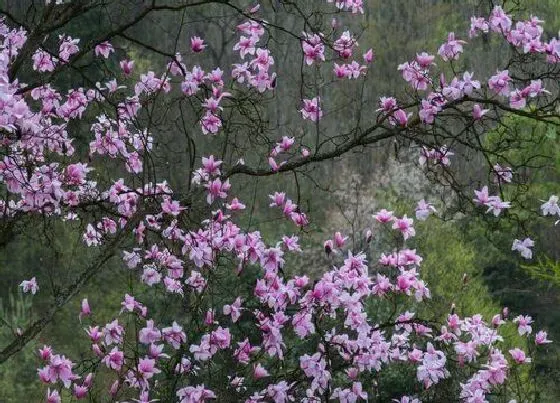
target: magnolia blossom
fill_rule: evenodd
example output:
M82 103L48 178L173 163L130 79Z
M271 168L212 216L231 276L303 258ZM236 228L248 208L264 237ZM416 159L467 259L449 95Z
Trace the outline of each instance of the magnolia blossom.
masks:
M551 215L559 215L560 217L560 207L558 203L559 198L555 195L551 195L548 201L544 202L540 207L541 211L544 216Z
M524 351L518 348L516 348L508 351L511 355L514 361L519 364L527 363L531 362L531 359L527 357Z
M476 198L472 200L478 205L483 205L488 207L487 213L492 212L497 218L503 209L509 209L511 206L509 202L503 202L499 196L493 196L489 195L488 187L484 186L480 191L476 190L474 191Z
M234 302L233 304L229 305L224 305L223 310L224 315L231 315L231 318L233 323L237 322L239 318L241 315L241 309L242 311L241 305L242 301L240 297L238 297Z
M552 343L552 341L547 339L547 333L548 332L540 330L535 336L535 344L540 345L545 344Z
M532 332L532 328L530 325L533 321L531 317L532 316L526 316L520 315L515 318L514 318L513 322L518 324L518 334L522 336L526 334L528 335Z
M124 74L128 76L129 75L132 73L134 67L134 63L136 63L132 60L121 60L119 63L119 65Z
M435 207L430 203L428 203L423 199L418 202L415 213L416 213L416 218L421 221L423 221L427 219L429 215L436 212L436 211Z
M415 221L411 218L407 218L405 214L402 218L396 218L393 223L392 228L397 230L401 232L402 233L405 240L415 235L415 230L413 227L413 221Z
M33 69L42 72L51 72L55 70L56 62L50 54L42 50L38 49L32 56L33 62Z
M462 40L455 39L455 34L451 31L448 35L447 42L441 45L439 49L438 48L438 53L444 61L457 60L463 52L463 44L466 44L466 42Z
M481 120L484 115L490 110L488 109L482 109L482 108L479 104L475 104L473 107L472 114L474 120Z
M201 52L205 49L206 45L204 44L204 40L197 36L193 36L190 40L191 44L191 48L193 52L197 53Z
M532 251L531 249L534 245L534 241L529 238L527 238L522 241L516 239L513 241L512 250L515 251L515 250L520 252L521 256L526 259L531 259L532 257Z
M495 75L491 77L488 81L488 85L490 89L494 90L498 94L504 96L508 96L510 92L509 88L509 84L511 80L508 69L503 71L500 71Z
M253 375L255 379L259 379L264 378L269 376L269 372L263 367L262 367L260 363L255 366L253 371Z
M386 223L394 220L395 219L392 211L389 211L385 209L382 209L372 216L379 222L382 223Z
M61 401L62 401L58 391L56 390L51 391L51 389L49 388L47 389L46 402L49 403L61 403Z
M302 41L302 49L304 54L304 58L307 65L311 65L315 62L320 62L325 60L325 54L324 56L325 47L322 39L319 35L315 34L309 34L304 32L303 35L304 39Z
M320 105L320 97L315 97L311 99L303 99L303 107L300 111L302 114L303 119L308 119L315 122L321 119L323 115Z
M503 167L498 164L494 164L493 170L496 176L496 178L498 182L511 183L513 176L513 172L511 168L509 167Z
M22 287L23 292L26 293L31 292L34 296L39 289L39 287L35 277L33 277L29 280L25 280L18 286Z
M443 352L435 349L431 342L428 341L426 351L423 358L422 363L417 370L417 377L419 381L423 382L425 387L428 388L434 384L440 382L438 381L449 376L449 372L445 368L446 358Z
M98 56L102 56L106 59L108 59L110 54L110 53L114 52L114 49L112 45L108 42L102 42L95 47L95 54Z
M91 311L88 300L87 298L84 298L81 303L81 309L80 316L79 314L80 319L91 314Z

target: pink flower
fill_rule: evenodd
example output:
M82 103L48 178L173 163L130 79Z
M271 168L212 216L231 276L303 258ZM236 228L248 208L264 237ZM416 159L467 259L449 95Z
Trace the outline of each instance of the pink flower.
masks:
M51 392L50 388L48 388L47 393L47 398L46 402L49 403L61 403L61 398L58 391L56 390L54 390Z
M481 120L484 115L490 110L488 109L482 109L480 105L479 104L475 104L473 107L472 114L474 120Z
M302 114L303 119L309 119L314 122L320 120L323 115L323 113L319 104L321 98L315 97L311 99L304 99L303 102L304 103L303 107L300 111Z
M260 348L255 346L251 346L247 337L243 342L238 342L238 348L234 351L233 355L240 363L244 364L248 364L250 359L250 354L258 352Z
M246 208L246 205L242 203L236 198L235 198L228 204L226 204L226 208L230 210L235 211L242 210Z
M149 319L146 323L146 327L142 328L139 332L139 337L138 339L140 343L145 344L151 344L157 342L161 340L161 334L160 330L156 327L154 327L154 321Z
M528 86L522 90L523 94L532 98L536 97L541 94L550 94L550 91L548 91L542 87L542 82L539 78L539 80L532 80L529 86Z
M455 39L455 36L453 32L449 32L448 35L447 42L441 45L438 51L438 53L444 61L457 60L463 51L463 45L467 42Z
M531 362L531 359L527 357L524 351L518 348L513 349L508 351L516 363L520 364L527 363Z
M205 49L206 45L204 44L204 40L197 36L194 36L190 38L191 44L191 48L193 52L197 53L201 52Z
M283 245L290 251L300 251L301 253L301 248L299 244L298 243L298 237L294 235L294 236L289 237L287 236L283 236L282 239Z
M165 341L173 346L173 348L177 350L180 349L181 345L186 342L186 335L183 331L181 326L174 321L171 327L167 327L162 329L162 334Z
M419 220L423 221L427 219L429 215L436 212L436 210L432 204L427 202L423 199L418 202L416 209L416 218Z
M545 344L552 343L552 341L547 339L547 333L548 332L540 330L535 336L535 344L540 345Z
M35 277L33 277L29 280L25 280L18 286L22 287L23 293L27 293L31 292L34 296L39 289L39 287Z
M482 17L478 17L472 16L471 19L471 24L469 32L469 37L472 38L478 35L478 31L485 33L488 33L489 29L489 25L487 21Z
M81 303L81 311L79 317L81 321L82 316L83 317L88 316L91 314L91 310L87 298L84 298Z
M334 41L333 49L338 52L339 56L343 58L343 59L347 59L352 56L352 49L357 43L349 31L344 31L338 39Z
M120 371L121 368L124 363L124 353L118 349L119 348L115 346L104 358L102 361L106 364L107 367L116 371Z
M103 329L103 333L105 337L105 345L118 344L123 341L124 333L124 327L119 324L118 319L116 319L106 325Z
M222 183L222 182L218 177L216 179L209 183L205 185L208 191L207 200L208 204L212 204L217 198L226 199L227 197L227 193L231 187L229 183L229 179Z
M210 342L212 347L216 347L220 349L225 349L229 347L231 343L231 336L230 332L228 328L222 328L220 325L215 331L211 332L210 338Z
M430 102L426 100L422 100L421 104L421 108L419 112L419 116L422 122L426 124L432 124L438 112L438 107L430 103Z
M274 59L270 53L269 49L259 48L256 51L256 57L250 62L250 66L256 66L256 67L260 73L266 73L269 69L271 65L274 65Z
M386 223L394 220L395 218L392 211L389 211L385 209L382 209L372 216L379 222L382 223Z
M501 164L495 164L493 168L496 175L497 180L500 182L510 183L513 177L513 173L510 167L503 167L499 165Z
M488 192L488 188L489 187L485 186L479 191L475 190L474 192L477 198L473 200L476 204L479 204L483 205L487 204L490 200L490 197Z
M215 160L215 159L213 155L208 156L210 157L202 157L202 164L204 172L211 176L216 176L221 174L219 167L221 166L222 162L223 161Z
M144 381L151 379L154 375L161 372L155 365L155 360L146 357L139 359L137 368L138 372Z
M276 147L274 149L274 155L276 155L282 152L287 152L292 146L295 142L295 141L294 137L283 136L281 141L277 143L276 142Z
M130 75L132 72L134 68L134 63L136 62L129 60L121 60L119 64L121 69L126 76Z
M59 38L61 41L59 48L59 58L64 62L68 62L70 58L73 54L78 53L79 49L77 45L80 40L78 39L73 39L69 36L64 37L63 35L60 35Z
M169 214L175 216L179 215L182 211L186 209L186 207L181 207L179 201L173 201L170 197L166 197L162 203L161 204L162 212L166 214Z
M117 393L120 385L119 382L119 380L115 380L112 384L109 391L110 395L114 397Z
M511 29L512 22L510 17L504 12L501 6L495 6L493 9L489 19L490 28L495 32L506 33Z
M445 368L446 359L445 354L441 351L435 350L432 344L428 341L426 351L423 357L422 364L417 367L417 379L421 382L423 382L425 387L428 388L434 384L438 383L442 379L446 378L450 374Z
M334 66L333 71L336 77L339 78L345 78L349 77L350 72L346 64L340 65L339 65L336 63L334 63Z
M55 67L55 62L49 53L39 49L35 51L32 57L33 61L33 69L39 71L39 72L54 71Z
M65 358L65 356L56 354L51 356L49 363L46 368L46 375L49 382L56 382L58 378L62 381L66 388L69 388L72 381L78 377L72 373L72 368L74 365L71 361Z
M412 112L407 114L404 110L400 109L396 109L392 114L389 119L389 122L394 126L406 127L408 123L409 118L412 116Z
M559 215L560 217L560 207L558 204L559 198L555 195L551 195L548 201L545 202L540 206L543 216L552 215Z
M240 297L237 297L237 298L232 305L224 305L223 308L223 314L228 316L231 315L232 321L233 323L237 322L241 314L242 309L241 306L242 301Z
M529 335L532 331L532 327L529 325L533 322L531 316L526 316L520 315L515 318L514 318L513 322L518 324L518 334L522 336L526 334Z
M512 246L511 250L514 251L519 251L522 257L526 259L531 259L532 257L532 251L531 249L534 245L534 241L529 238L527 238L522 241L515 239Z
M278 172L281 167L286 164L286 161L282 161L279 165L273 157L269 157L268 160L269 165L271 168L273 172Z
M259 363L254 367L253 374L254 378L257 379L261 379L269 376L269 372Z
M110 53L114 52L114 48L113 47L109 42L105 42L98 44L95 48L95 52L96 56L102 55L105 59L109 58Z
M403 217L399 219L395 219L392 228L398 230L402 233L405 240L415 235L415 230L413 227L413 218L408 218L405 214Z
M417 54L416 57L416 61L421 68L425 69L429 67L434 64L433 61L434 63L435 56L427 54L426 52L422 52L421 54Z
M460 83L460 88L464 94L469 95L471 95L474 90L476 89L480 89L481 87L480 83L478 80L474 80L472 79L473 75L474 74L466 71L463 74L463 79Z
M365 53L363 54L363 58L365 63L371 63L374 59L375 55L372 49L370 49Z
M269 195L269 197L272 201L272 203L268 206L273 207L281 207L284 205L285 201L285 196L286 196L284 192L275 192L274 195Z
M304 32L303 35L303 39L301 43L305 62L307 65L311 65L315 62L320 62L325 60L324 52L325 48L320 36L316 34L308 34Z
M260 264L266 271L270 271L274 272L283 266L284 262L283 256L284 252L279 248L268 248L262 252L260 259Z
M343 237L341 233L339 232L335 232L334 239L334 243L337 248L339 248L343 247L345 242L348 238L349 237Z
M203 403L210 399L216 399L215 393L208 389L205 389L204 385L200 385L195 387L191 386L188 386L178 390L176 393L177 397L179 397L179 403Z
M48 346L44 345L42 349L39 349L39 354L42 360L47 361L49 361L52 355L52 351L53 353L51 346Z
M334 249L334 245L333 241L329 239L330 240L327 240L323 243L323 247L326 254L329 255Z
M78 400L86 397L88 392L88 387L83 385L80 386L76 384L74 384L73 390L73 394Z
M525 95L522 91L518 90L515 90L510 93L509 99L510 103L510 107L514 109L522 109L526 106L526 102L527 100Z
M99 326L90 326L87 330L85 329L92 343L98 343L103 335L102 331L99 330Z
M267 390L267 395L276 403L285 403L294 399L289 395L289 391L294 384L289 384L285 381L280 381L279 383L275 384L268 385Z
M376 110L377 112L382 111L386 113L390 113L391 112L397 108L397 102L395 98L391 97L381 97L379 101L379 106L381 107Z
M201 126L203 134L216 134L222 126L222 122L220 118L212 113L211 111L207 111L200 121Z
M246 37L241 34L239 41L234 45L233 50L235 51L239 51L241 59L244 59L247 54L254 55L256 50L255 46L257 42L257 38L253 36Z
M102 234L98 231L95 228L92 224L88 224L86 228L86 231L83 235L83 239L87 246L97 246L101 244L102 240Z
M488 81L489 88L499 95L505 96L509 96L509 84L511 80L509 76L509 70L502 70L504 71L499 71L496 75L492 76Z

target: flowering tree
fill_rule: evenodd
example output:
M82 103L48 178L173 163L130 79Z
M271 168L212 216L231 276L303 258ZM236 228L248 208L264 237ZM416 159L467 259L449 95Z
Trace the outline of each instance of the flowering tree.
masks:
M0 205L5 235L33 215L81 229L84 246L98 251L91 263L64 286L53 290L54 302L45 315L24 329L15 329L13 340L0 351L2 363L40 334L56 313L81 291L113 256L119 256L136 279L110 322L99 322L85 298L75 327L92 347L81 359L66 357L53 340L38 352L43 362L38 369L48 402L59 402L66 394L80 400L94 393L99 400L203 402L211 399L253 402L330 401L353 402L375 397L378 374L398 367L413 374L416 381L415 395L399 397L401 403L441 399L451 393L456 401L483 402L495 394L513 398L524 390L516 385L536 348L550 342L545 331L533 332L531 316L509 318L506 310L486 319L475 312L454 312L439 320L424 319L412 311L432 296L420 273L422 257L407 246L417 235L412 217L424 221L437 210L425 199L401 218L385 208L375 213L376 226L365 233L364 250L374 234L393 242L394 252L378 251L379 260L370 263L359 250L349 250L347 239L339 231L323 245L333 264L318 278L309 278L301 269L288 267L289 256L301 252L299 241L311 219L285 190L254 197L264 200L301 233L268 242L257 229L247 230L240 224L249 206L231 189L240 175L260 177L293 173L296 181L303 169L363 147L389 140L418 152L418 160L430 178L453 190L459 207L463 212L488 214L493 221L529 208L520 197L529 178L517 174L520 167L531 167L534 156L526 152L510 163L510 150L526 148L532 139L509 133L490 137L487 130L503 127L508 116L520 116L555 129L560 123L558 111L560 40L543 38L542 22L537 17L516 21L498 5L485 17L472 17L469 38L491 35L508 45L510 54L490 77L479 77L460 61L468 46L462 35L450 33L435 55L424 51L397 67L408 86L402 98L385 96L374 107L356 96L346 103L345 90L359 94L374 65L374 50L358 44L357 35L339 29L339 20L350 22L365 11L361 0L344 0L317 5L282 2L277 6L305 25L301 33L278 21L266 21L264 6L239 7L229 2L201 1L175 5L150 2L125 22L111 23L97 36L83 41L64 33L65 26L83 15L116 11L109 1L49 2L40 9L40 22L28 27L8 11L0 26L2 42L0 64L2 161L0 167L4 196ZM234 64L198 65L197 59L212 51L202 32L191 37L189 55L162 50L135 38L129 32L143 19L157 12L191 13L215 6L235 14ZM295 73L276 59L273 40L284 39L299 62L298 111L280 112L271 108L273 98L294 95L281 89L282 81ZM165 180L167 153L178 151L163 145L169 110L178 111L174 129L184 134L186 171L178 190ZM470 179L453 170L454 162L475 154L492 176L488 183L474 189ZM116 43L130 43L168 58L157 71L139 71L139 63ZM528 237L512 240L512 249L530 260L534 242ZM73 130L82 122L90 128L88 147L81 147ZM35 277L21 282L22 291L34 295L45 288ZM542 215L560 215L556 195L541 205ZM65 74L76 74L81 85L57 88L57 81ZM350 116L343 133L330 133L327 124ZM519 344L508 349L502 334L514 326ZM295 136L282 135L284 126L307 127ZM157 298L165 298L166 310L156 306Z

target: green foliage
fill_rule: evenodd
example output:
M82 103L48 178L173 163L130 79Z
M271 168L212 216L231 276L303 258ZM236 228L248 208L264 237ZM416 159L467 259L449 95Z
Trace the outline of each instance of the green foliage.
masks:
M17 401L19 397L24 396L33 383L36 381L34 367L37 361L35 352L38 343L31 342L17 355L10 358L4 365L0 366L0 388L3 401ZM0 345L4 346L11 342L17 335L18 329L24 329L34 319L31 308L32 304L30 296L24 296L20 293L9 292L7 296L7 303L0 300Z

